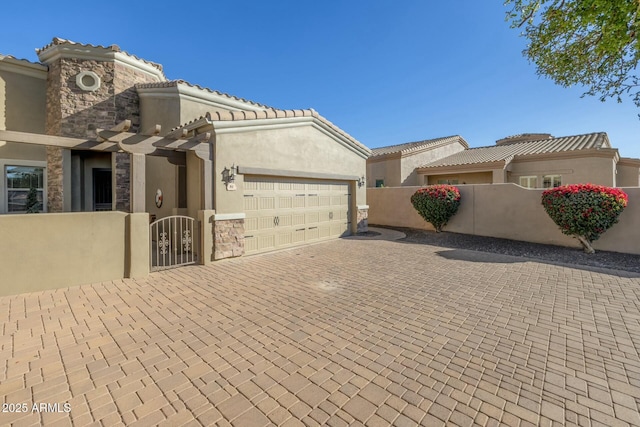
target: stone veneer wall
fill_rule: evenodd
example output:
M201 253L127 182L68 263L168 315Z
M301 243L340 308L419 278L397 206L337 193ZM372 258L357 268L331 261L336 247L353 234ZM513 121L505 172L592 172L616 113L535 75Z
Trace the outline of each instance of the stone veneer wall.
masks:
M155 77L116 62L62 58L50 64L47 83L46 133L52 135L83 138L95 138L97 128L107 129L126 119L130 119L133 123L130 131L137 132L140 121L139 99L135 87L135 83L145 83L158 81ZM49 148L47 158L47 176L48 212L63 212L62 159L61 149ZM129 154L117 153L113 162L115 179L116 210L130 211L130 163ZM97 74L101 80L100 87L94 91L83 91L76 83L76 75L82 71L91 71Z
M357 214L357 231L358 233L363 232L367 232L368 230L368 209L358 209Z
M218 260L226 258L235 257L243 255L245 251L244 246L244 219L235 219L233 220L218 220L214 222L214 259Z

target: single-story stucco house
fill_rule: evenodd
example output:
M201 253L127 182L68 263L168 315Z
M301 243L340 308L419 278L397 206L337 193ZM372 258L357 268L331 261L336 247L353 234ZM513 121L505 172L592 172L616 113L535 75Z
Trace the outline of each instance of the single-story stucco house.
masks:
M533 133L515 135L499 140L492 146L470 148L461 136L442 138L372 149L372 155L367 161L368 187L385 186L407 186L441 184L468 184L513 183L529 188L545 188L574 183L591 183L615 187L636 187L640 185L640 159L620 157L618 150L613 148L606 133L601 132L581 135L554 137L549 134Z
M210 250L212 260L267 251L342 236L366 229L367 210L364 183L369 149L313 110L286 110L278 109L178 80L168 81L161 66L123 51L119 47L82 44L56 38L37 52L40 63L0 55L0 214L18 214L26 212L29 191L35 189L43 213L117 211L132 215L143 214L148 228L149 222L179 215L200 221L200 227L211 226L212 236L203 235L204 253L196 254L204 263ZM196 251L199 243L194 230L179 230L180 235L168 242L173 232L163 229L149 232L151 248L169 251L184 240L186 250ZM15 215L33 221L32 216Z
M416 168L432 161L440 159L464 150L469 147L466 141L459 135L388 146L371 149L372 153L367 162L367 187L389 187L423 185L416 172Z
M416 170L421 184L436 184L440 183L461 184L514 183L529 188L546 188L569 184L590 183L614 187L636 187L640 185L640 159L624 158L620 156L617 149L613 148L605 132L560 137L554 137L549 134L521 134L498 140L494 146L471 148L421 165Z

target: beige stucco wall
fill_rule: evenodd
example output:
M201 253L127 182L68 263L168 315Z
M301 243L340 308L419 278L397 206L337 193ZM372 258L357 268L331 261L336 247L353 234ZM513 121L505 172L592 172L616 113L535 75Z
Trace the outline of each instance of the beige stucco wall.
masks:
M46 84L46 71L35 70L32 65L19 66L14 64L9 70L0 62L0 129L38 133L45 133Z
M542 190L526 189L514 184L483 184L479 185L459 185L462 199L460 209L445 228L445 231L574 247L579 248L580 244L574 239L564 235L547 215L540 202ZM424 221L413 208L410 201L411 196L419 187L399 187L397 188L367 189L367 198L369 205L369 224L394 226L433 230L432 226ZM630 198L629 205L621 215L620 222L605 233L594 245L595 249L640 254L640 208L640 188L623 188Z
M181 124L180 107L179 99L177 97L153 97L140 95L140 127L141 131L145 131L158 124L162 126L161 133L163 135L167 134L171 129ZM191 120L196 117L192 117Z
M162 134L168 133L171 129L203 116L209 112L217 112L245 110L263 110L264 108L254 104L249 104L221 95L215 95L206 90L202 90L182 84L181 85L158 88L142 88L138 90L140 97L141 113L141 129L148 129L157 124L162 125ZM185 90L189 93L181 93Z
M422 177L417 175L416 168L423 166L428 163L435 161L464 150L466 148L461 144L456 142L402 157L401 162L401 174L400 178L402 186L413 186L422 184Z
M438 180L458 180L458 184L480 184L491 183L493 176L492 172L488 171L486 172L463 173L457 174L434 175L426 176L421 176L421 178L427 178L429 181L425 184L431 185L438 184Z
M146 211L152 215L156 215L156 219L173 215L173 209L178 207L178 165L171 163L170 158L155 156L146 156L146 162L145 173L146 177L145 200ZM161 189L163 196L163 204L159 209L156 205L155 199L157 189Z
M233 165L245 167L271 169L276 175L280 171L295 171L307 173L334 174L338 175L361 176L366 173L366 163L365 159L310 125L296 127L220 134L216 135L214 174L214 208L218 214L243 212L243 175L236 176L236 191L227 191L222 180L222 171L225 167L229 168ZM366 187L358 188L356 185L355 200L356 205L366 205Z
M519 180L520 176L538 176L538 186L542 187L542 180L544 175L562 175L562 185L582 183L590 183L608 186L615 186L615 165L612 152L610 157L597 157L592 155L587 157L570 157L551 160L544 160L526 161L519 159L512 162L509 169L508 176L508 182L519 184Z
M618 187L635 187L640 186L640 171L638 166L634 164L624 164L623 162L619 162L616 167L617 169L616 182Z
M367 161L367 166L366 183L367 187L375 187L376 183L376 180L383 179L385 187L394 187L401 186L401 159L397 157L388 159L375 161L371 160Z
M37 214L7 215L0 216L0 234L5 242L11 242L0 246L0 295L6 295L113 280L125 277L125 248L127 244L127 238L125 225L127 214L120 212L100 212L92 213Z

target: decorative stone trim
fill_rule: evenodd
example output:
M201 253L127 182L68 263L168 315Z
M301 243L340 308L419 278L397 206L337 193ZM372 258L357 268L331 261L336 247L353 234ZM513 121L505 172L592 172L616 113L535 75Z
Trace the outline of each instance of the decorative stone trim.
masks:
M96 90L100 87L101 83L101 79L95 72L89 71L82 71L76 75L76 83L79 88L83 90L92 92Z
M214 218L214 260L241 256L245 253L244 223L244 219L218 220Z
M246 214L244 213L231 213L227 214L214 214L214 220L217 221L233 220L240 219L244 220L246 218Z
M357 212L357 231L358 233L363 232L367 232L368 230L368 207L369 206L365 205L363 206L359 206Z

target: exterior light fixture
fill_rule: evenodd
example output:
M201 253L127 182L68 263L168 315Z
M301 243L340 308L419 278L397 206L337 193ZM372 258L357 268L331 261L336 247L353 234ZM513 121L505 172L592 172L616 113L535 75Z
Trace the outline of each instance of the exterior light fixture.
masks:
M235 180L235 176L237 172L237 168L234 164L229 168L225 167L222 172L222 179L225 184L228 191L235 191L236 189Z
M222 173L222 177L223 181L227 184L232 183L235 181L235 177L237 169L236 165L232 165L230 169L226 167L223 169Z
M365 177L363 176L357 180L358 187L361 187L365 185Z

